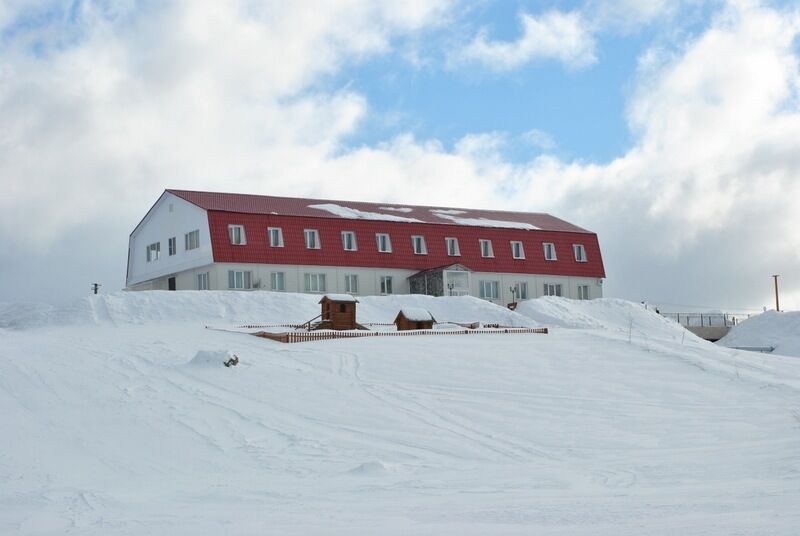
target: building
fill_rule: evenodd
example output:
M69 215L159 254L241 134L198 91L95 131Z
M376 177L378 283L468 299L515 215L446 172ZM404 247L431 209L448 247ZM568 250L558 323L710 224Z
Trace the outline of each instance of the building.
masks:
M416 307L404 307L399 312L394 321L398 331L428 329L432 329L435 319L431 313L425 309Z
M129 290L215 290L232 289L368 295L419 293L433 295L472 295L501 304L544 295L557 295L577 299L601 298L604 268L597 235L548 214L321 200L166 189L130 235L126 285Z

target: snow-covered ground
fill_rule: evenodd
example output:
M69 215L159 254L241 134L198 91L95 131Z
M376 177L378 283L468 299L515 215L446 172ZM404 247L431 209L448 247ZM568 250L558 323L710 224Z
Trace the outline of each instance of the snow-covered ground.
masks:
M795 535L800 517L800 359L727 350L690 336L679 326L633 304L610 299L585 303L553 298L524 302L515 313L476 299L409 296L360 299L360 322L390 322L401 306L426 308L439 320L551 326L550 335L531 334L385 338L322 341L288 345L241 334L203 329L208 324L303 322L318 314L317 297L290 294L203 292L142 292L93 297L68 308L2 305L0 313L0 534L571 534ZM242 360L237 367L224 368L220 362L235 353Z
M767 311L767 312L754 316L736 325L725 337L720 340L718 344L729 347L775 347L772 353L800 357L800 312L785 312Z

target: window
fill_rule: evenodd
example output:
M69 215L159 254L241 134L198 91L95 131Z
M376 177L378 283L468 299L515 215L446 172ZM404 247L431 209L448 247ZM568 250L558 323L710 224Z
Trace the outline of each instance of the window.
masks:
M172 256L176 254L176 237L172 237L168 239L168 256Z
M427 254L427 251L425 239L423 236L413 236L411 237L414 254L423 255Z
M195 230L185 234L185 250L191 250L199 248L199 230Z
M517 300L524 300L528 299L528 286L527 282L517 282L513 287L514 298Z
M525 259L525 256L522 242L518 241L511 241L512 257L515 259Z
M326 291L326 274L304 273L305 292L321 293Z
M158 260L160 257L160 242L156 242L147 246L146 250L147 256L146 258L147 262Z
M228 227L230 243L234 245L246 245L246 240L244 226L240 225L229 225Z
M208 271L203 273L197 273L197 290L209 290L209 275Z
M479 281L479 286L480 298L487 299L499 299L499 281Z
M458 238L445 238L447 251L447 256L460 256L460 251L458 242Z
M379 252L387 253L391 253L392 249L390 237L388 234L377 233L376 236L377 243L377 247Z
M578 299L581 300L589 300L589 286L587 285L580 285L577 287L578 293Z
M544 283L544 290L543 294L546 296L562 296L562 285L560 284Z
M553 243L543 243L543 247L545 260L552 261L557 260L555 247Z
M284 247L284 242L283 238L282 229L274 227L269 227L268 230L269 246L276 248Z
M240 271L228 270L228 287L231 289L251 289L251 271Z
M574 244L573 247L575 259L578 262L587 262L585 250L584 246L581 244Z
M356 251L357 249L356 237L354 231L342 231L342 246L345 251Z
M383 295L388 295L393 293L392 284L392 276L380 276L380 293Z
M349 275L345 275L344 278L345 288L345 292L351 294L358 294L358 276L353 274Z
M479 242L482 257L489 258L494 257L492 244L490 240L480 239Z
M305 229L304 232L306 248L309 249L320 249L321 246L319 238L319 232L315 229Z
M275 291L285 291L285 276L284 272L270 272L270 290Z

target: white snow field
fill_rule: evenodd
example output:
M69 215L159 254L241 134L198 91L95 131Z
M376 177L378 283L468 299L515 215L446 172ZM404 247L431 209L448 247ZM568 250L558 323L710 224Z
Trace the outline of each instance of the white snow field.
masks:
M728 334L717 343L729 347L774 347L774 354L786 355L800 357L800 311L786 312L767 311L767 312L754 316L734 326Z
M402 306L426 308L439 320L551 326L550 334L467 335L383 337L284 344L237 333L204 329L206 324L303 322L318 314L318 297L291 294L180 291L127 293L93 297L68 308L8 305L0 306L0 534L78 535L307 535L400 534L451 535L797 535L800 525L800 359L730 350L694 338L675 324L630 303L609 299L581 302L550 298L525 302L514 313L474 298L389 297L359 298L359 322L390 322ZM221 362L236 354L240 365L226 369Z

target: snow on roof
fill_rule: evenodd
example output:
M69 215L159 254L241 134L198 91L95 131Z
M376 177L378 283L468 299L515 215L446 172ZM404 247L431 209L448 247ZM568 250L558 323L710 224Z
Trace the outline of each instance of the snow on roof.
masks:
M529 223L503 220L495 220L484 218L464 218L451 215L452 213L460 211L451 211L447 213L443 211L432 211L437 217L449 220L461 225L488 227L509 228L532 230L536 230L540 228Z
M339 201L258 195L168 189L166 192L177 196L206 210L232 212L247 214L279 214L283 216L331 218L366 219L402 222L513 228L531 230L535 229L584 233L591 232L545 213L422 206L409 205L392 207L386 204L351 201Z
M394 214L385 214L374 212L362 211L354 208L346 207L332 203L308 205L309 208L324 210L329 212L337 216L350 219L356 219L379 220L389 221L408 222L423 223L422 220L393 215Z
M338 302L347 302L358 303L358 300L353 296L349 294L324 294L323 299L327 298L328 300Z
M432 315L429 311L423 308L417 307L403 307L400 312L407 320L418 322L423 321L433 321L435 320Z

